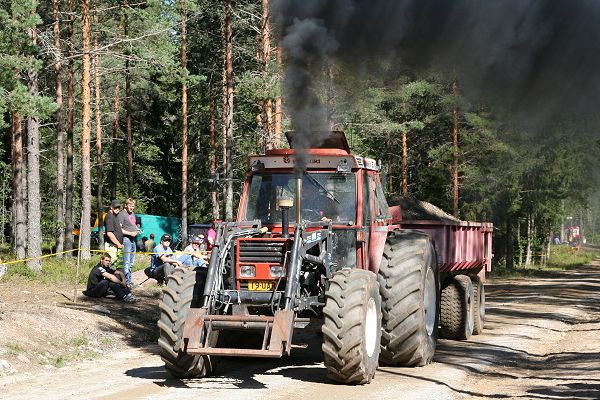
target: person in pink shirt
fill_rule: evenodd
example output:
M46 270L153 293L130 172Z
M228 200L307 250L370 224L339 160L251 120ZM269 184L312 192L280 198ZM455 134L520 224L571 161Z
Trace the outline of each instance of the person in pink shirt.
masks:
M207 239L208 241L207 246L207 250L211 250L214 245L216 239L216 235L215 224L219 220L215 220L212 222L212 226L208 229L207 234Z

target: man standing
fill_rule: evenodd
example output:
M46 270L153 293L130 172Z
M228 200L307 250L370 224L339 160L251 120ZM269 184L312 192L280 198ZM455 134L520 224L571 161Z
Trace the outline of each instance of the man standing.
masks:
M173 257L173 252L170 246L172 239L171 235L165 234L161 237L160 242L153 250L152 261L151 266L144 270L145 274L150 278L156 279L159 284L163 283L166 277L170 275L176 266L182 266L182 263Z
M114 261L114 265L118 265L122 262L123 244L123 234L121 226L118 219L118 215L120 211L121 206L119 201L115 199L111 202L108 213L106 214L104 222L105 232L105 250L111 257Z
M152 252L155 246L156 246L154 238L155 237L153 233L151 233L150 236L149 240L146 241L145 246L145 251L148 253Z
M99 262L91 271L88 278L87 287L83 294L89 297L98 298L105 297L108 293L110 289L115 295L117 300L133 303L137 300L130 292L125 283L125 276L121 270L115 270L110 267L111 261L111 256L107 253L103 253Z
M135 258L136 246L135 239L137 235L137 228L134 211L135 205L135 200L129 197L125 202L124 208L118 215L118 219L122 229L123 237L123 269L126 279L126 283L129 288L132 286L131 273Z

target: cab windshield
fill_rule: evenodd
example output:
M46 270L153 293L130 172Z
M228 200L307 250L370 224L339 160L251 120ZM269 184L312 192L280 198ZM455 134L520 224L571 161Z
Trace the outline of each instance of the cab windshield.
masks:
M356 180L354 174L327 173L311 173L305 172L302 179L302 216L303 220L312 222L330 219L335 223L354 224L356 220ZM274 173L264 174L258 173L251 177L245 215L245 219L249 220L260 219L263 224L274 224L281 223L281 210L277 205L277 197L285 197L295 200L295 181L293 173ZM290 221L294 218L296 211L295 203L290 210Z

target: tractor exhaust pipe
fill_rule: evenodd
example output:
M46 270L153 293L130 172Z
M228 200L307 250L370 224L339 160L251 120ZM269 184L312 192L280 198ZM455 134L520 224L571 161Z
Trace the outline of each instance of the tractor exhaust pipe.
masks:
M299 226L302 220L302 204L301 200L302 186L302 170L296 170L295 197L296 213L295 217L296 221L296 225Z

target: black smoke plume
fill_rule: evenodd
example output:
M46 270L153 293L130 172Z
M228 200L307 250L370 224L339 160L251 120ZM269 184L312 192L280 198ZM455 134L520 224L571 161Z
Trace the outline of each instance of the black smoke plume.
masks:
M287 106L291 114L294 129L302 131L324 130L325 118L324 106L315 92L316 83L329 63L343 65L344 71L359 74L365 68L361 61L378 57L399 60L398 68L409 68L415 71L436 70L450 78L455 70L463 92L474 99L485 101L500 108L515 119L541 131L564 118L595 121L600 97L600 1L590 0L453 0L282 0L273 2L277 25L282 38L286 69L284 86Z

